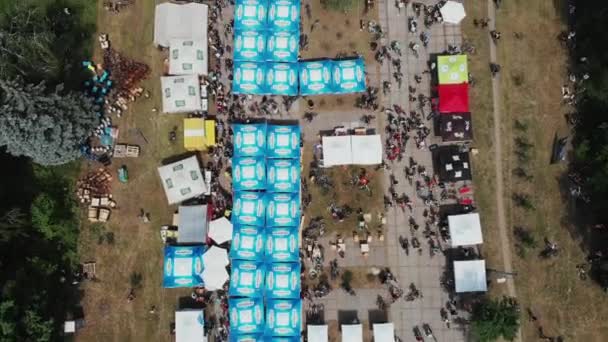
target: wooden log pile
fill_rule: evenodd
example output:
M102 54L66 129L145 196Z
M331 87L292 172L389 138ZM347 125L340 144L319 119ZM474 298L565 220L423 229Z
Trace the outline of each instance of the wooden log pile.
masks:
M116 113L119 117L128 107L128 103L134 101L144 93L144 89L139 87L139 83L144 79L148 77L150 73L150 69L148 65L126 57L111 47L105 49L103 59L105 68L110 71L112 80L114 81L114 86L106 103L110 113Z
M105 197L111 197L111 188L110 183L113 178L109 171L104 168L101 168L97 170L90 172L84 177L77 182L77 197L80 203L89 204L94 198Z

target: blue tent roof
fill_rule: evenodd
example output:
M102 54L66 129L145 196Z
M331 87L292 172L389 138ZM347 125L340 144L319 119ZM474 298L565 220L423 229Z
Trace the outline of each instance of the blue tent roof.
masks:
M235 29L259 30L265 28L267 23L267 14L268 2L263 0L237 0L235 6L234 23Z
M234 63L234 69L232 85L232 92L235 94L247 94L258 95L266 93L265 84L266 67L265 63L247 62L240 61Z
M302 95L306 95L329 94L333 92L332 85L332 61L328 60L321 61L300 62L299 66L300 94Z
M261 31L245 31L237 30L234 35L234 55L233 59L236 61L248 61L261 62L265 60L265 55L267 40L267 36L265 32Z
M265 338L264 342L299 342L301 341L300 337L293 336L289 336L279 337L275 336L269 337L270 336L265 336Z
M257 192L250 192L240 191L233 194L233 207L232 220L233 224L264 226L265 220L265 212L267 201L263 193Z
M233 135L234 153L235 156L265 156L266 150L266 143L267 127L265 123L259 123L255 124L234 124L232 125L234 136Z
M238 225L233 228L233 235L230 252L230 257L236 259L244 259L249 260L262 261L264 257L265 239L265 229L261 227L251 226L244 226Z
M202 257L204 250L204 246L166 246L164 252L163 283L163 287L168 288L202 286L203 282L200 275L203 270L203 264Z
M267 38L266 57L267 61L280 62L290 62L295 63L298 61L299 45L299 35L297 31L293 31L289 32L285 31L280 31L276 32L272 32L268 33Z
M283 299L288 298L296 299L300 298L301 286L301 275L300 277L301 268L299 263L273 263L267 265L266 280L266 294L267 298L281 298Z
M333 77L334 93L352 93L365 91L366 87L365 78L365 65L362 58L334 61L333 64L333 71L332 73Z
M267 148L268 150L266 156L269 158L299 158L301 154L300 142L301 130L299 125L268 125L267 132Z
M275 228L266 228L266 241L265 258L266 262L299 262L300 259L299 254L299 238L298 227L275 227Z
M264 190L266 187L266 167L265 158L261 156L256 157L234 157L232 163L233 170L232 173L232 186L235 191L246 190Z
M231 271L229 293L230 296L250 297L263 297L263 289L265 278L264 267L264 263L246 260L232 260Z
M300 299L295 300L285 299L267 300L266 315L265 335L270 336L300 336L302 321L302 304Z
M297 63L268 63L267 65L266 82L265 87L270 94L277 95L296 96L298 92L298 72Z
M265 342L264 338L262 334L238 334L232 333L231 332L229 341L232 342Z
M301 184L301 167L299 159L267 159L267 191L272 192L290 192L295 193L299 192Z
M285 226L299 226L301 213L299 193L272 193L267 195L266 218L266 223L268 227Z
M272 0L268 9L268 29L275 31L298 31L300 22L300 10L301 6L299 0Z
M260 298L230 298L229 301L230 323L230 333L235 335L240 334L249 334L262 333L264 329L264 309L263 300Z

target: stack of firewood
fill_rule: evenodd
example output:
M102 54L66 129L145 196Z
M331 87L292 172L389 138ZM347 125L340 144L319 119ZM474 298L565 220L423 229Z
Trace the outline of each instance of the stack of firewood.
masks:
M97 170L90 172L83 178L77 182L77 197L81 204L90 204L93 198L106 197L111 197L111 188L110 183L112 179L112 175L104 167Z

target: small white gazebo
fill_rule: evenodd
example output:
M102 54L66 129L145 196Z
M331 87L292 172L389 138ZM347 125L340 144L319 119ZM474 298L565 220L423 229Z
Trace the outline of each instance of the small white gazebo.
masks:
M209 267L204 268L203 272L201 273L201 277L203 281L205 288L210 291L220 290L224 284L228 281L229 275L225 267L217 265L214 265Z
M231 222L225 217L221 217L221 218L214 220L210 222L209 227L208 237L214 241L218 244L222 244L228 241L232 240L233 226Z
M328 342L328 326L326 325L307 325L307 336L308 342Z
M208 267L219 266L224 267L228 265L229 263L228 253L227 250L220 248L216 246L212 246L204 253L202 257L203 261L203 265L205 268Z
M175 312L175 342L202 341L205 339L204 330L204 315L203 310L183 310Z
M481 231L480 217L478 213L468 213L470 214L454 215L448 216L448 222L452 248L453 247L477 245L483 243L482 230Z
M169 56L169 75L206 75L208 72L208 61L207 42L205 41L190 39L173 39L170 41Z
M466 261L454 261L454 265L455 289L456 293L471 292L486 292L487 288L486 271L485 260L470 260Z
M360 324L343 324L342 326L341 324L342 336L342 342L361 342L363 341L362 334L362 325Z
M395 340L394 325L393 323L384 323L380 324L373 324L373 330L374 342L391 342Z
M466 14L463 4L459 2L450 0L446 2L444 6L441 7L440 12L445 23L458 24L465 18Z

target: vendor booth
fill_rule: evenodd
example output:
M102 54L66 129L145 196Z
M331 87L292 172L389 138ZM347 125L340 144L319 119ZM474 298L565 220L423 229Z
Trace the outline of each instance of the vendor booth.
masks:
M273 95L296 96L298 92L298 71L296 63L267 63L266 83L265 86L268 92Z
M440 85L449 84L457 84L468 83L468 76L467 55L451 55L447 56L437 56L437 64L438 80Z
M272 300L267 300L266 313L266 319L265 336L272 336L280 337L284 336L295 336L299 337L301 332L302 316L302 305L300 299L293 300L285 299L276 299Z
M326 325L312 325L308 324L307 327L307 336L308 342L328 342L328 326Z
M168 204L176 204L189 199L205 194L207 190L207 188L196 156L192 156L176 162L162 166L158 168L159 175L168 200Z
M263 193L257 192L248 192L243 191L239 192L235 192L233 196L233 205L232 220L233 224L264 226L265 221L267 201Z
M479 214L477 213L468 213L470 214L454 215L448 216L449 229L452 247L477 245L483 243L482 232Z
M455 288L456 293L471 292L486 292L487 288L486 271L485 260L471 260L467 261L454 261L454 266Z
M229 280L229 276L225 266L213 265L204 269L201 276L205 285L205 289L209 291L214 291L222 289L227 281Z
M462 152L458 146L449 145L451 146L443 146L434 151L435 167L435 171L439 176L439 180L452 182L468 180L472 180L472 177L468 152Z
M299 226L300 224L301 213L300 202L300 197L298 193L271 193L266 195L268 201L266 207L266 224L268 227L289 226Z
M334 93L342 94L349 93L362 92L366 90L365 73L365 65L362 58L357 58L355 59L339 60L333 61L333 73L332 71Z
M200 275L203 270L203 264L202 257L204 250L204 246L166 246L164 251L163 284L164 288L188 287L201 286L203 282Z
M266 150L266 145L267 125L264 123L258 123L254 124L233 124L232 127L234 135L233 137L234 151L234 156L265 156Z
M265 59L266 46L267 42L267 37L265 32L255 31L239 31L234 32L234 61L240 61L263 62Z
M184 121L184 148L189 151L200 151L204 150L205 146L205 123L204 119L200 118L185 118Z
M225 217L221 217L214 220L209 223L208 238L212 240L216 243L220 245L231 240L233 233L233 226L231 222Z
M207 217L207 205L195 205L193 206L179 206L178 211L178 230L177 243L189 243L204 244L206 240L208 224Z
M443 142L464 141L468 141L472 140L473 136L471 113L445 113L440 115L438 122L440 126L440 133Z
M232 165L233 169L232 174L232 186L234 191L249 190L264 190L266 187L266 167L265 158L260 156L261 157L234 157Z
M265 63L247 62L239 61L241 62L234 62L234 69L232 85L232 93L237 94L244 94L259 95L267 93L265 86L266 67Z
M299 0L274 0L270 2L268 13L268 29L272 31L284 31L297 32L300 28L300 10L301 6Z
M234 27L235 29L258 30L266 29L267 19L267 12L268 2L264 0L237 0L235 4Z
M154 30L154 44L164 47L169 47L171 39L190 39L207 43L208 38L207 34L208 24L208 5L197 3L179 4L166 2L156 5L155 9Z
M267 264L266 273L266 283L265 292L266 298L292 299L296 299L300 298L301 286L301 268L299 263L274 263L270 264Z
M275 228L266 228L266 238L265 261L269 263L276 262L300 262L299 251L299 234L298 227L277 227Z
M268 150L266 156L269 158L299 158L301 154L300 139L301 141L301 130L299 125L268 125L267 132L267 148Z
M206 250L202 257L204 269L205 268L218 266L216 267L225 267L229 265L228 250L224 249L217 246L212 246Z
M230 257L234 259L240 259L257 261L261 261L264 259L265 239L266 241L265 229L262 227L239 225L234 229L230 253Z
M351 165L353 160L351 140L350 136L346 135L342 136L322 136L323 167L328 167L340 165Z
M169 75L208 75L208 61L207 40L180 39L172 39L170 42L169 67Z
M300 94L305 96L310 95L329 94L333 93L332 70L333 62L330 60L322 60L320 61L304 61L299 63Z
M205 337L204 326L204 310L181 310L175 312L175 342L180 342L203 341Z
M299 159L267 159L267 192L282 192L297 193L300 191L301 183L301 165Z
M394 323L383 323L381 324L373 324L373 337L375 342L380 341L385 341L390 342L395 341Z
M229 298L230 325L230 335L263 333L264 329L264 309L263 300L260 298Z
M202 110L199 79L197 75L183 75L181 76L169 76L161 77L162 101L162 109L164 113L175 113L196 112Z
M447 84L438 86L439 102L439 113L458 113L469 112L469 107L468 84L465 83L461 84Z
M342 342L363 342L362 331L362 325L360 324L343 324L342 326L341 324L342 338Z
M229 292L229 296L250 297L263 297L263 289L265 278L265 268L263 263L259 262L244 260L233 260L231 267L230 285Z
M264 338L262 334L230 334L229 341L232 342L267 342Z
M288 32L286 31L274 31L267 34L266 59L267 61L276 62L293 63L293 66L297 68L299 49L299 35L297 31Z
M352 164L357 165L376 165L382 163L382 140L379 134L373 135L352 135L351 138L352 160Z

